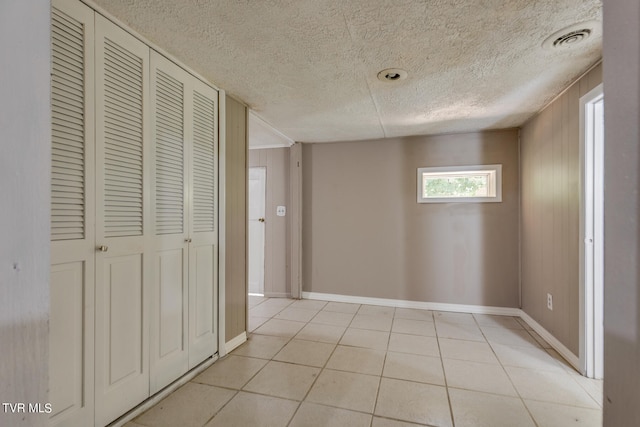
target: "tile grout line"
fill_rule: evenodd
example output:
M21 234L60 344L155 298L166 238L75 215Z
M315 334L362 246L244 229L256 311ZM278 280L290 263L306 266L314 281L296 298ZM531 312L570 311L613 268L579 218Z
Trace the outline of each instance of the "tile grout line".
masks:
M203 424L202 423L202 427L204 427L212 421L229 403L239 394L240 390L234 390L235 392L227 402L223 405Z
M445 389L449 406L449 410L452 424L452 427L455 427L455 420L453 412L453 406L451 400L447 378L446 370L445 370L441 347L440 342L440 337L438 333L438 328L435 316L436 315L432 312L435 334L436 332L436 341L438 345L438 350L440 358L441 366L442 370Z
M287 427L289 426L295 417L303 403L305 402L311 391L325 369L331 358L335 352L338 346L340 341L346 332L349 326L353 321L353 317L347 326L334 346L333 350L320 369L317 376L314 380L302 399L299 403L291 418L287 424ZM328 305L328 301L318 312L314 317L307 322L305 326L309 324L320 312L324 311L323 309ZM303 327L292 339L301 331L305 328ZM307 403L313 403L312 401ZM318 341L312 341L315 342L320 342Z
M493 346L486 336L480 325L477 318L472 314L472 316L478 327L483 337L489 346L491 350L503 371L516 393L520 401L524 407L531 420L536 427L540 427L538 423L531 412L520 392L517 388L511 377L508 373L503 363L498 356Z
M355 313L347 313L353 316L342 332L340 336L337 340L331 353L324 363L313 382L298 405L287 425L291 424L292 420L296 415L301 407L302 403L306 402L308 397L316 383L320 375L327 370L331 370L327 366L337 349L345 335L352 327L354 321L358 314L364 314L360 312L365 305L361 304ZM488 340L484 330L482 328L483 326L501 328L501 325L481 325L478 318L471 313L467 313L472 315L474 322L473 324L478 327L483 338L484 342L488 344L492 354L500 365L503 372L504 372L515 391L518 398L521 401L534 424L538 427L538 423L535 419L520 392L515 386L513 380L506 371L506 367L498 357L493 344ZM389 348L391 336L396 319L397 308L393 307L388 307L393 309L392 320L383 360L382 371L379 375L378 388L374 405L371 415L371 425L373 424L375 413L378 403L382 379L384 378L384 368L386 364ZM439 335L434 313L431 309L431 317L436 333L436 337L441 364L449 406L452 423L455 425L455 421L453 417L453 407L449 391L446 372L444 368L444 360L440 340L444 338ZM539 341L517 318L511 316L508 318L515 318L519 325L523 327L518 329L527 331L527 336L533 340L536 348L541 348L545 354L549 355L554 361L555 366L561 366L566 373L567 370L560 360L546 349L544 344ZM564 404L561 406L566 406L585 409L601 409L602 408L595 398L586 388L587 384L583 384L572 376L572 382L577 384L581 390L588 394L591 400L596 403L597 408L592 408L575 405ZM310 324L322 312L333 312L329 310L325 310L328 304L326 301L324 306L318 310L316 314L308 320L300 323L304 323L303 328ZM302 329L291 336L279 351L268 360L272 362L279 352L294 339L295 339ZM321 404L321 406L332 407L338 409L347 410L360 413L367 413L360 411L337 407L330 405ZM285 309L291 305L283 306L280 311L269 318L270 320ZM497 393L481 392L492 395L503 396ZM228 403L228 401L214 416L218 414ZM233 399L240 392L238 391L229 401ZM540 403L550 403L541 399ZM366 348L368 347L349 346L357 348ZM256 307L267 301L263 301L254 307ZM337 313L344 313L341 311L334 311ZM313 342L319 342L321 341L311 340ZM261 368L254 376L263 369ZM536 399L530 399L534 401L539 401ZM512 329L506 326L505 329ZM395 419L386 417L382 418ZM330 323L326 325L332 326ZM503 345L510 346L508 344ZM519 347L516 345L513 347ZM252 380L250 379L247 383ZM526 369L526 367L521 368Z
M223 405L202 425L203 427L210 423L235 397L239 394L242 389L232 389L226 388L224 389L232 390L235 392L227 402ZM259 372L266 366L266 362L265 365L252 376L244 385L246 385ZM266 299L255 306L260 305L268 300L270 298L264 298ZM190 381L195 383L200 384L194 381L196 377ZM248 309L251 310L252 307ZM226 355L225 360L227 356ZM220 360L217 361L220 362ZM225 388L221 387L219 388Z
M393 325L395 321L395 316L396 308L394 308L389 334L383 360L382 367L379 378L377 391L376 392L376 396L372 412L371 423L372 427L376 409L378 405L378 401L380 393L381 385L388 354L391 337L391 332L393 329Z
M345 327L335 342L327 343L322 341L298 339L297 337L306 326L313 324L331 326L339 326L329 324L313 323L313 320L323 312L334 313L345 313L340 311L333 311L325 310L329 303L326 300L320 309L303 309L316 312L308 321L293 321L304 325L298 330L290 336L259 334L254 332L248 333L248 338L255 336L278 338L278 342L272 342L276 344L282 343L273 354L266 358L247 355L236 354L231 351L227 357L219 361L224 361L228 357L252 359L264 361L264 365L260 368L236 389L224 386L197 382L198 375L185 384L192 384L205 385L209 387L231 392L228 399L220 408L207 419L202 426L212 423L214 419L220 415L241 392L248 394L262 396L270 398L285 400L298 405L289 404L291 409L295 408L286 422L285 426L291 426L295 418L300 412L301 407L303 403L315 405L322 407L361 414L370 416L369 427L373 427L374 422L376 418L375 412L380 402L381 384L383 379L385 378L384 373L390 350L390 343L394 328L402 318L396 317L398 313L398 308L386 306L386 308L391 310L391 323L383 358L382 363L382 368L378 376L378 384L373 405L373 409L369 412L365 411L336 406L329 404L311 402L307 400L318 381L319 377L324 373L330 372L341 372L341 369L336 369L328 368L328 365L335 354L339 346L371 350L376 352L376 349L368 347L362 347L351 345L342 345L341 341L349 330L360 330L360 328L353 327L356 317L360 314L374 316L377 314L367 313L360 313L364 308L369 306L365 304L358 304L358 307L354 313L347 313L352 315L350 321L343 323L347 325L338 327ZM317 375L313 380L301 400L290 398L277 396L265 393L249 391L243 389L261 373L270 362L281 363L291 365L318 368ZM534 373L538 370L548 372L552 372L549 368L551 364L542 364L538 367L538 363L532 364L533 367L521 366L509 366L505 365L496 352L496 345L500 348L503 346L516 349L527 346L508 344L509 340L504 344L498 341L505 341L501 335L497 335L497 342L490 342L487 337L483 328L489 328L487 333L491 332L495 329L503 329L510 332L513 329L501 324L480 324L480 320L485 319L472 313L466 313L471 315L474 323L469 323L478 328L484 342L488 345L492 355L500 366L516 393L516 396L511 396L493 392L489 392L464 388L460 389L490 396L497 396L505 398L515 397L521 402L534 425L539 427L539 423L534 417L532 411L518 388L516 388L514 381L507 371L506 367L520 369ZM573 375L580 375L575 370L564 362L561 355L552 353L544 344L534 336L535 331L527 329L518 318L512 316L508 317L515 319L522 328L517 329L527 331L527 334L521 338L528 337L533 339L531 348L540 349L549 357L553 360L552 365L559 369L572 379L571 384L578 385L577 389L588 395L591 401L596 403L595 407L574 404L558 403L550 400L528 399L533 404L536 402L542 404L563 406L561 407L580 409L594 413L598 411L602 412L602 407L594 396L597 391L595 383L585 382L581 382L578 377ZM320 344L330 344L334 346L322 366L317 366L307 365L304 363L283 361L274 359L288 346L295 340L313 342ZM436 319L436 311L429 310L431 320L435 333L436 342L440 359L440 365L442 370L445 389L448 401L452 426L456 425L450 391L451 388L458 389L457 387L449 387L446 372L444 365L444 360L442 347L440 341L445 338L458 341L466 341L473 342L473 340L450 338L443 336L439 336L441 332L446 335L446 331L439 331ZM279 314L296 303L290 303L281 307L275 306L280 309L267 319L274 320L278 314ZM268 302L271 298L266 298L257 304L249 309L249 311L262 305ZM396 420L402 422L407 422L406 420L380 415L380 419ZM541 359L535 354L531 354L532 362L547 362ZM422 384L432 384L419 381L405 380L407 381ZM406 335L417 336L421 336L418 334L409 333ZM131 420L132 425L137 425L135 419ZM358 373L351 370L346 370L343 372ZM455 322L454 325L462 325L467 324ZM507 364L512 359L505 359ZM369 331L377 331L380 329L373 329ZM287 319L277 319L280 320L292 321ZM376 376L371 374L365 374L368 376ZM144 413L148 412L154 407L150 408ZM595 391L593 395L589 390ZM439 324L442 328L445 324ZM595 387L587 387L592 384ZM509 338L508 334L503 337ZM419 354L417 353L407 353L410 354ZM530 365L529 362L524 365ZM274 392L271 389L269 393ZM146 424L140 424L142 427ZM403 332L395 332L400 334ZM303 358L303 362L307 360Z
M246 391L242 389L257 376L273 359L294 337L289 337L287 341L284 344L271 358L267 359L256 358L254 359L267 360L267 362L246 381L236 392L229 401L224 404L214 415L214 416L205 423L203 427L212 420L217 415L241 392L266 396L269 397L278 397L274 396ZM279 312L270 317L269 320L273 319L275 316L291 304L288 304L282 308ZM236 357L245 357L252 358L248 356L233 355ZM267 301L266 300L258 304L259 305ZM227 356L227 357L231 356L233 352ZM280 338L288 338L284 337L278 336ZM261 335L260 333L255 335Z
M250 382L266 367L269 362L273 360L273 356L272 358L268 359L266 363L258 370L238 389L233 389L236 393L206 422L203 427L212 420L217 415L241 392L256 394L260 393L253 393L248 391L244 391L243 388ZM242 357L253 358L248 356L232 355L235 357ZM290 338L283 346L282 348L288 344L291 340ZM224 358L231 356L233 352L228 355ZM253 359L266 360L259 358L255 358ZM273 395L269 397L274 397Z
M558 356L564 360L564 363L556 358L556 357L549 353L549 349L553 350L553 348L545 348L536 337L532 333L532 332L539 336L533 329L527 329L525 326L524 330L535 340L545 353L549 355L553 359L555 364L561 367L564 371L568 373L571 380L575 382L580 388L586 392L589 397L593 400L600 409L603 407L591 394L573 375L574 374L582 375L572 366L558 353ZM579 408L585 408L580 406L562 404L566 406L571 406ZM545 343L544 338L540 337Z

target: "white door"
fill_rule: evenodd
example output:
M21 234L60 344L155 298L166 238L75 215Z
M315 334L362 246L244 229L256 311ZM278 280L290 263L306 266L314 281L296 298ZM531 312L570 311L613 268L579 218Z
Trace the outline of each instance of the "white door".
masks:
M93 11L79 2L63 0L55 0L52 4L51 23L52 63L51 86L52 136L51 203L51 255L49 339L49 400L53 409L49 419L52 426L85 426L93 424L94 348L94 199L94 134L93 110L94 70Z
M265 240L265 210L266 188L266 167L253 167L249 169L249 193L248 216L248 242L249 246L248 255L248 281L249 293L263 295L264 291Z
M603 330L604 280L603 270L604 266L604 143L604 101L602 85L600 85L581 98L581 139L583 174L581 221L581 232L583 239L581 254L581 324L582 328L580 352L585 374L589 377L603 379L603 370L604 334Z
M151 210L154 221L152 286L150 296L151 303L150 348L151 394L156 393L188 370L188 353L187 344L188 322L188 235L186 190L188 185L185 175L186 166L185 91L185 83L190 77L185 71L159 54L151 52L151 87L150 96L152 107L152 133L153 149L151 191Z
M193 117L188 127L191 131L189 158L189 198L191 202L189 206L189 336L188 344L189 352L189 370L217 351L217 305L218 248L217 243L218 237L217 222L218 178L216 166L218 162L218 92L193 77L191 80L186 100L189 113L187 117Z
M155 220L153 285L151 295L151 393L158 391L217 351L217 244L216 210L217 206L217 154L218 130L217 126L218 92L195 78L178 66L159 54L151 52L151 94L154 150L152 163L151 200L152 216Z
M95 379L96 424L104 426L149 396L149 356L148 285L152 257L148 251L150 234L149 179L148 84L149 68L149 48L100 15L96 15L96 262Z

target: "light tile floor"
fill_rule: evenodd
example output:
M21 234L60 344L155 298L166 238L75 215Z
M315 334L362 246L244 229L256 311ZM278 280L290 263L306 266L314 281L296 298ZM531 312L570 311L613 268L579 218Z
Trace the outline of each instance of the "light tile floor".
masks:
M284 427L407 427L411 426L500 427L536 426L541 427L600 426L602 418L602 382L581 377L546 343L520 319L510 317L441 312L307 300L272 299L252 296L250 300L249 337L248 341L126 426L171 427L263 426Z

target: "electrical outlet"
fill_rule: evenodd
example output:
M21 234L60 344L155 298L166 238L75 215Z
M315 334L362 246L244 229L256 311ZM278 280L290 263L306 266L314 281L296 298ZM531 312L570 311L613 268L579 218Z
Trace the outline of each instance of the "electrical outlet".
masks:
M553 309L553 298L551 294L549 293L547 293L547 308L552 311Z

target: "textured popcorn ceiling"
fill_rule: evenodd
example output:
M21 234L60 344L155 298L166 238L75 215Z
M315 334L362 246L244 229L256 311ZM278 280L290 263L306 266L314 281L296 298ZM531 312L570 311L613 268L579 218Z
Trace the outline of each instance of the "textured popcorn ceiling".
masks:
M521 125L601 57L602 38L598 35L566 49L546 50L541 43L551 34L574 23L601 19L602 2L598 0L199 0L96 0L97 4L231 94L247 103L256 114L292 140L307 142L341 141L512 127ZM407 79L394 83L380 82L376 74L384 68L402 68L408 71Z

